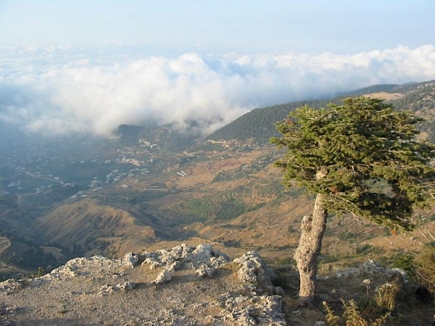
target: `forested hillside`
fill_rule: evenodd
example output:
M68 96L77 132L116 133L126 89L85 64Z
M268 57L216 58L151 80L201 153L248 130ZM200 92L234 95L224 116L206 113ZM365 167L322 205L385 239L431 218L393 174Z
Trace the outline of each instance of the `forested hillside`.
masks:
M214 140L237 140L242 141L253 140L259 144L267 144L270 137L277 136L274 126L275 122L281 120L287 116L288 112L306 104L315 107L321 107L325 105L330 101L302 101L272 106L264 108L258 108L251 111L240 117L231 123L210 135L207 139Z
M308 101L302 101L262 108L252 110L231 123L215 132L207 138L211 140L235 140L244 141L251 140L259 144L267 144L270 138L277 135L274 126L275 122L286 118L289 112L300 106L308 105L315 108L325 107L329 102L340 103L342 99L347 97L367 95L383 98L392 102L395 108L399 110L411 110L428 120L422 126L422 130L427 134L430 139L435 139L435 102L435 80L421 83L413 83L402 85L377 85L342 94L338 97L326 100ZM387 93L395 96L386 96Z

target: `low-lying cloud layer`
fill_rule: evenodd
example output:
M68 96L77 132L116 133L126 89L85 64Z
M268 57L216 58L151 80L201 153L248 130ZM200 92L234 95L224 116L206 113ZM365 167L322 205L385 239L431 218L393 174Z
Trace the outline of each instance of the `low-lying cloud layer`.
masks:
M152 57L144 59L117 59L113 62L75 53L70 48L20 48L0 48L0 92L0 119L18 125L28 131L50 135L65 135L76 132L107 136L121 124L139 124L154 120L160 124L175 123L182 129L188 121L195 120L199 122L204 133L209 133L226 124L253 108L300 100L332 96L338 92L384 83L397 84L435 79L435 48L431 44L414 49L405 47L348 55L337 55L333 54L311 55L296 53L258 55L254 56L231 54L218 58L189 53L176 58Z

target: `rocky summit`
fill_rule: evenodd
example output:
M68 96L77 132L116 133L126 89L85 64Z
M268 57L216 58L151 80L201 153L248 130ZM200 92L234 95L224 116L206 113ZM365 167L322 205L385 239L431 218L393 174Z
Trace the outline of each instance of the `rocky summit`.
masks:
M168 250L160 250L153 252L129 253L120 259L110 259L100 256L95 256L88 258L75 258L48 274L30 279L11 279L0 283L1 317L1 325L286 325L281 299L282 289L271 284L275 275L256 252L249 252L242 256L233 260L223 253L204 243L194 247L183 244Z

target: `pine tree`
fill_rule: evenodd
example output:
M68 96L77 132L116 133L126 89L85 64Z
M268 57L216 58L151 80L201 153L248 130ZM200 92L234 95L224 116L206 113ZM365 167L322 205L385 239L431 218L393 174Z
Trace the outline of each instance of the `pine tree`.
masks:
M286 148L287 152L285 158L277 161L276 165L284 170L285 185L305 188L308 193L316 194L314 209L311 216L305 216L302 220L300 241L295 256L300 276L299 302L302 307L312 305L316 289L317 260L325 229L328 212L340 215L348 214L367 218L379 224L385 225L393 229L411 230L413 226L409 221L415 207L424 207L434 195L433 186L435 177L435 168L430 164L435 155L435 146L423 140L418 139L419 132L416 125L424 120L407 111L395 111L392 105L377 99L360 97L344 99L342 105L330 104L327 108L315 109L308 106L301 107L290 113L287 119L276 123L276 128L281 134L281 138L272 138L271 142L281 148Z

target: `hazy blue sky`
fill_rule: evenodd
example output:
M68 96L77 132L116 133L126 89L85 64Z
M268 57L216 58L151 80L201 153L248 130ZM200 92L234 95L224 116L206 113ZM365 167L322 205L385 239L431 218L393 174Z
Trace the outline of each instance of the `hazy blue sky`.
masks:
M195 119L207 134L254 108L307 99L331 97L340 92L380 84L395 84L435 80L435 0L169 0L0 0L0 120L12 123L27 131L55 135L77 132L101 135L108 135L122 123L140 123L150 120L176 124L182 129L186 121Z
M282 52L290 51L316 53L328 52L349 54L364 51L381 50L402 45L413 47L435 43L435 0L229 0L35 0L0 0L0 44L71 45L98 45L109 42L138 43L146 47L151 54L164 55L176 55L191 51L220 53L235 52L248 54Z

